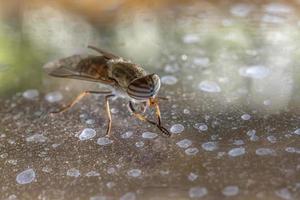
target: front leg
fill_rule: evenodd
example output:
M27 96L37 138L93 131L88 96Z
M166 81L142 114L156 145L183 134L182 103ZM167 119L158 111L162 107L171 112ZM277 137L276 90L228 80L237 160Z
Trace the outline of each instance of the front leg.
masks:
M142 121L145 121L153 125L157 126L160 130L160 131L166 135L171 136L170 132L160 124L160 114L159 117L158 123L152 121L148 119L144 116L136 111L134 107L132 102L130 101L128 105L129 110L134 116Z

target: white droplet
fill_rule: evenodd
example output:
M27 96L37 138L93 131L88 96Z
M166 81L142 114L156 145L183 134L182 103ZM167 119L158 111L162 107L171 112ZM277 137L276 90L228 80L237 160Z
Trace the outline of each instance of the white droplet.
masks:
M236 145L243 145L244 143L244 141L242 140L234 140L233 144Z
M199 130L200 131L207 131L208 130L208 126L206 124L202 123L196 123L196 125L195 123L193 127Z
M121 138L126 139L130 138L133 134L133 132L132 131L128 131L124 133L121 135Z
M197 57L193 59L193 63L196 65L203 66L207 66L208 65L210 61L209 58L205 57Z
M238 194L239 192L239 187L237 186L229 186L225 187L222 191L223 195L228 196L234 196Z
M189 197L192 198L200 198L206 195L207 195L208 192L206 188L204 187L193 187L189 189Z
M139 169L132 169L127 172L128 176L135 177L139 177L141 175L142 171Z
M299 128L295 130L294 133L294 134L299 135L300 135L300 128Z
M240 117L244 120L250 120L251 119L251 115L247 114L244 114Z
M177 83L178 79L176 77L169 75L165 76L164 75L161 79L161 82L164 84L169 85L173 85Z
M228 155L234 157L240 156L244 154L246 153L244 152L246 152L244 147L237 147L239 148L234 148L229 151L228 150Z
M95 171L91 171L89 172L88 172L84 175L87 177L91 177L100 176L100 173L99 173Z
M189 109L185 109L184 108L183 113L188 115L189 114L191 113Z
M193 181L195 181L198 177L198 175L192 172L188 175L188 180Z
M199 151L199 149L195 147L191 147L193 148L187 148L185 151L186 155L193 156L191 155L196 155Z
M131 192L129 192L120 197L120 200L135 200L136 198L136 197L135 193Z
M263 103L265 106L270 106L272 104L271 100L267 99L268 100L264 100Z
M270 74L270 69L264 66L258 65L254 65L256 66L243 67L239 69L239 74L242 76L251 78L256 79L262 79L266 77Z
M179 69L178 65L171 65L167 64L164 69L165 72L170 73L174 73L178 71L179 71Z
M39 94L38 90L34 89L30 89L23 92L23 97L30 100L34 100L38 98Z
M285 200L290 200L294 199L292 197L292 195L288 188L281 188L283 189L276 190L275 193L277 196Z
M215 82L211 81L204 80L206 81L202 81L198 86L199 89L205 92L213 93L217 93L221 91L221 90L220 86Z
M52 103L60 101L63 99L63 96L60 92L56 91L55 92L51 92L47 94L46 94L45 98L48 102Z
M93 119L87 119L85 122L86 124L91 125L95 123L95 120Z
M172 125L172 127L170 128L170 132L174 134L178 134L183 132L184 130L184 126L181 124L176 124Z
M208 142L204 143L201 145L204 150L209 151L213 151L217 149L218 149L217 143L215 142Z
M267 140L271 143L276 143L277 140L275 136L271 135L267 137Z
M116 108L111 108L111 113L114 114L118 113L120 111Z
M79 138L81 141L90 139L96 136L96 131L94 129L90 128L85 128L81 133L79 136Z
M22 184L27 184L32 182L35 178L36 177L35 172L33 169L28 169L24 171L23 171L17 175L16 179L17 183Z
M184 139L180 141L175 144L181 148L188 148L192 143L192 141L188 139Z
M113 140L108 139L110 138L104 137L100 137L102 138L98 138L97 143L98 144L102 146L108 145L113 143Z
M273 149L267 148L259 148L257 149L256 150L256 154L260 156L273 155L275 155L275 151Z
M109 174L113 174L116 173L116 169L113 167L109 167L107 170L108 175Z
M72 169L67 170L67 176L75 177L79 177L81 174L79 170L74 168L70 168Z
M185 35L184 35L182 39L183 42L187 44L190 44L199 42L200 40L199 36L195 34L190 33Z
M247 4L241 3L239 3L231 7L230 11L232 15L240 17L246 17L252 10L252 6L251 6Z
M296 151L297 150L293 147L287 147L286 146L285 151L291 153L295 153Z
M142 137L146 139L153 139L157 137L158 135L158 134L151 132L144 132L143 134L142 132Z
M139 141L135 143L135 146L139 148L143 147L144 146L144 142L143 141Z
M88 200L105 200L109 199L105 196L99 195L101 196L96 196L90 197L90 199Z
M41 143L46 142L46 141L48 138L41 134L35 134L26 138L26 141L29 142Z
M269 4L265 6L265 11L271 14L286 14L291 12L292 10L292 8L286 4L279 3L275 3L275 2L273 3L269 3Z

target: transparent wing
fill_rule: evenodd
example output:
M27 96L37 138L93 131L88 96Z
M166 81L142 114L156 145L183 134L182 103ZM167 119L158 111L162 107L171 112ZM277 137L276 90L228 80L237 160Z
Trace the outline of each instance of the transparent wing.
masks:
M101 82L105 84L113 84L116 82L108 76L108 67L107 63L109 59L103 56L80 55L74 55L69 57L68 57L54 61L48 63L43 66L44 69L49 75L57 77L69 78L78 79L97 82Z

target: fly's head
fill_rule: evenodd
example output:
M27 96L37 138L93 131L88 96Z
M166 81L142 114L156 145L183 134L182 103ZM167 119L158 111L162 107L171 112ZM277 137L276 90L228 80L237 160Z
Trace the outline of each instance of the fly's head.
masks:
M137 78L130 82L130 83L127 88L127 94L133 99L137 101L143 102L148 101L155 98L156 95L158 94L161 84L159 76L156 74L152 74Z

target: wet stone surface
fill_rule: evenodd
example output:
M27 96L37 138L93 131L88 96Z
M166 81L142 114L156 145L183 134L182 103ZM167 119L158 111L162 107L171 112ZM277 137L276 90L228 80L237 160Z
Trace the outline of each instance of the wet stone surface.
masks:
M149 199L254 199L295 200L300 199L300 122L299 59L293 60L300 49L295 42L300 34L297 27L298 16L294 15L292 7L283 3L266 3L259 5L238 3L222 7L226 14L219 13L212 4L205 11L201 10L202 6L190 6L165 12L161 18L175 26L167 30L177 31L176 37L160 38L158 43L164 41L166 48L157 57L143 61L145 68L160 75L162 79L160 96L170 99L160 101L163 125L172 133L171 137L164 136L156 127L140 121L128 112L127 103L123 98L111 99L112 123L112 137L106 137L107 119L103 97L91 96L84 98L68 111L55 115L49 114L70 101L84 85L79 81L56 82L57 80L46 76L40 89L29 87L19 92L0 98L0 199L74 199L103 200L118 199L122 200ZM147 111L146 115L154 120L154 111ZM106 41L116 40L111 36L101 36ZM163 29L165 24L149 30ZM99 86L91 83L87 88ZM142 24L152 22L148 18Z

